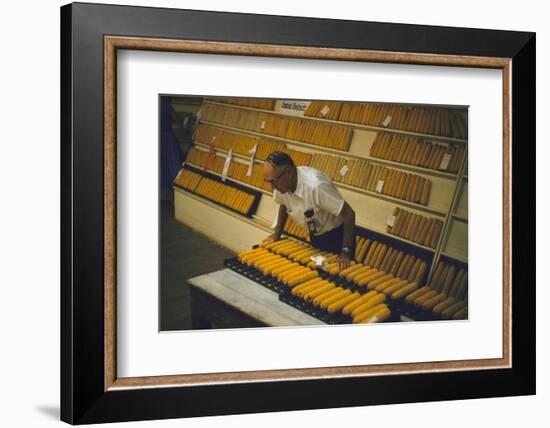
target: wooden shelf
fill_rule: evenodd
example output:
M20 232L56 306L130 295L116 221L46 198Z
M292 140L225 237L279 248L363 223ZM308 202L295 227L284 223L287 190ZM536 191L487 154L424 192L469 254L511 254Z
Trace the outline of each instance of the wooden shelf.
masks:
M339 157L365 160L374 163L402 170L405 170L425 175L448 179L453 181L457 179L457 174L415 166L407 164L368 156L356 154L339 150L302 142L281 137L272 136L254 131L247 130L207 121L201 119L200 122L210 126L228 130L236 133L262 137L271 139L282 142L286 144L305 148L316 151L339 156Z
M200 196L176 186L173 186L173 190L177 192L182 193L202 203L218 210L226 214L243 221L244 222L251 224L270 233L272 232L272 229L266 226L265 222L261 221L256 217L254 216L251 218L246 217L228 209L227 209L220 205L210 201Z
M363 224L357 223L357 226L374 232L419 248L429 252L434 252L434 249L387 232L386 231ZM232 211L225 209L219 205L214 203L195 194L174 186L174 188L183 191L187 194L213 207L221 210L221 211L229 213L234 216L237 214ZM254 224L268 231L272 231L269 222L253 214ZM260 191L266 195L271 196L272 193L240 181L228 177L228 179L248 187L255 190ZM208 172L218 176L222 175L210 170ZM200 168L190 162L189 165ZM243 216L243 220L249 220L249 219Z
M272 194L273 193L266 190L241 181L237 180L233 177L227 176L227 180L233 182L238 183L253 190L261 192L264 194L271 196ZM218 173L212 170L207 170L208 173L221 177L223 175L220 173ZM199 166L190 162L186 162L183 162L189 165L202 170L202 167Z
M202 151L207 152L209 151L209 146L198 142L194 141L194 145ZM246 161L247 165L251 158L244 155L233 152L232 155L236 158ZM226 156L229 152L227 150L221 149L216 147L215 150L216 152L221 153ZM255 159L254 162L259 164L263 164L265 162L262 160Z
M452 215L453 219L463 222L468 223L468 218L465 217L458 214L454 214Z
M468 139L463 139L426 134L375 126L327 119L305 116L293 116L274 111L236 105L207 100L203 100L205 104L210 104L251 111L274 115L287 118L302 119L346 127L358 129L376 131L380 132L381 131L396 134L421 138L437 141L452 143L467 143Z
M430 208L426 206L404 200L380 193L371 191L339 182L340 181L333 180L334 184L338 187L380 199L388 201L393 203L441 217L445 217L446 212ZM215 151L227 155L228 151L216 148ZM207 146L195 142L196 146L206 150ZM241 155L234 154L237 157L247 160L251 159ZM256 160L254 161L262 165L265 162L260 160ZM267 192L267 194L272 194L271 192Z
M355 192L364 194L373 197L391 202L400 205L437 216L444 217L446 216L446 212L437 210L423 205L407 201L387 195L380 193L371 191L356 187L336 181L334 181L337 187L350 190Z
M393 234L389 233L385 231L370 227L369 228L365 227L363 228L365 228L372 231L402 242L419 248L428 252L434 253L436 249L429 247L425 246Z
M441 252L441 255L455 260L466 264L468 263L467 256L462 253L454 252L450 251L452 252Z

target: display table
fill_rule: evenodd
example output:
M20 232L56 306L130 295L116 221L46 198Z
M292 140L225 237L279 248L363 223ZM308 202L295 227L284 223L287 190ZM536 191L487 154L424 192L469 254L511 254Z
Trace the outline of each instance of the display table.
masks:
M224 269L196 277L187 280L190 286L192 324L194 329L209 328L234 328L272 326L323 325L323 322L280 301L276 293L229 269Z

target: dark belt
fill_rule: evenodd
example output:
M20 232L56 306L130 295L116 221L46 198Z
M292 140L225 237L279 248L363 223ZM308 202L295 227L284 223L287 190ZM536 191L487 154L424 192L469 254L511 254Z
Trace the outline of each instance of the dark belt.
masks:
M342 252L343 244L344 227L343 223L335 228L323 234L319 235L314 235L310 233L310 239L312 246L320 250L339 254Z

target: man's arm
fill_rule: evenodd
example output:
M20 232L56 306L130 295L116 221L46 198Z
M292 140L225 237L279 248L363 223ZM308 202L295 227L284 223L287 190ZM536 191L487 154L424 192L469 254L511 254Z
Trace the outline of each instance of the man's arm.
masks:
M279 207L278 215L277 219L277 223L274 229L274 233L277 237L277 239L279 239L283 232L284 228L284 226L288 217L288 215L287 210L285 205L281 204Z
M353 251L355 242L355 212L347 202L344 203L340 216L343 221L344 229L343 243L343 247L348 248ZM350 258L354 258L355 254L350 254Z

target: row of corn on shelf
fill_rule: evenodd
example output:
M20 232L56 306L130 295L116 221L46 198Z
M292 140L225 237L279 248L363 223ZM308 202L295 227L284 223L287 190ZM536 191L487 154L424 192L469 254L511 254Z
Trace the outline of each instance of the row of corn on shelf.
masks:
M463 268L459 268L453 264L441 260L438 264L431 279L427 285L408 295L405 300L408 303L415 306L424 311L431 312L434 316L446 319L466 319L468 316L467 295L468 279L468 272Z
M439 107L427 107L377 103L360 103L312 101L305 111L304 116L388 128L398 130L464 139L467 139L467 122L465 112ZM274 110L275 100L262 100L247 98L215 98L210 100L217 102L270 110Z
M236 153L248 157L255 151L255 159L264 160L274 151L281 151L289 154L293 159L297 165L308 165L311 154L290 149L283 143L265 138L254 137L229 131L202 123L197 126L194 136L195 141L204 145L211 146L227 151L232 150Z
M374 141L369 153L371 157L378 158L425 168L435 170L440 170L452 173L457 173L459 169L466 150L465 145L460 143L456 144L448 144L434 143L415 137L409 137L383 132L379 132Z
M244 191L225 183L220 182L204 176L188 169L181 169L173 182L185 189L197 194L205 198L243 214L248 215L255 200L255 195Z
M349 150L352 134L352 129L348 127L317 122L305 119L281 116L265 113L245 110L212 104L204 104L201 110L201 120L214 123L265 134L277 137L299 141L311 144L345 151Z
M286 150L299 166L305 164L325 172L332 180L370 191L379 193L407 201L428 206L431 188L431 180L416 174L403 172L392 168L388 168L362 159L350 160L330 155L318 154L308 154L287 149ZM245 183L270 191L270 186L264 182L260 164L254 164L252 176L247 176L248 165L237 162L232 162L229 167L228 176ZM220 174L223 169L225 158L220 156L209 156L208 152L192 147L186 160L194 165L204 167Z
M428 206L432 181L415 173L407 173L380 165L361 159L350 160L331 155L319 154L312 154L310 166L324 172L333 180L356 187L390 196L407 201Z
M391 104L359 103L313 101L305 111L305 116L322 118L374 126L427 134L464 139L468 136L465 116L458 112L443 108L406 106Z
M227 172L227 176L239 182L247 184L269 191L271 191L270 185L263 180L262 165L255 163L252 167L251 176L247 175L249 166L237 161L230 162ZM203 151L192 146L185 161L199 168L207 167L205 169L214 172L218 174L222 174L224 169L225 157L213 155L209 157L209 152Z
M395 207L392 215L391 224L386 226L386 231L394 235L404 238L408 240L431 248L436 248L443 225L442 221L433 217L428 217L403 209L399 207Z
M260 99L256 98L234 97L226 97L218 98L214 97L209 99L211 101L242 106L246 107L262 109L267 110L273 110L275 106L275 99Z

